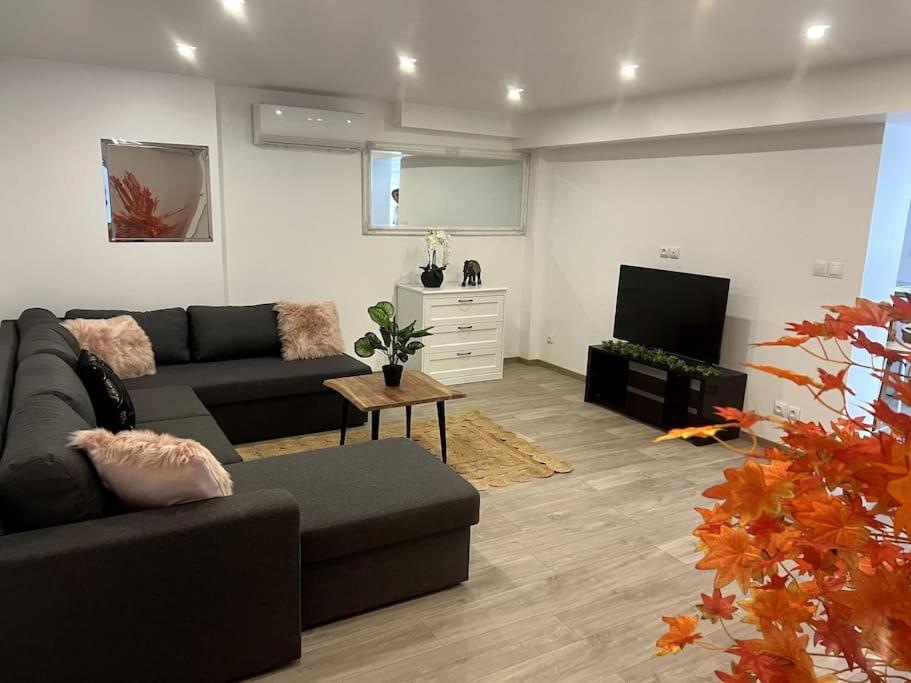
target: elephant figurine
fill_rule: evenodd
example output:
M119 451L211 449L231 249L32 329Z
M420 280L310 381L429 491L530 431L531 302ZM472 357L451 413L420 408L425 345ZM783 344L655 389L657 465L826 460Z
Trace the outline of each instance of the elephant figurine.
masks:
M474 260L465 260L463 268L463 280L461 286L478 286L482 285L481 274L481 267L478 261Z

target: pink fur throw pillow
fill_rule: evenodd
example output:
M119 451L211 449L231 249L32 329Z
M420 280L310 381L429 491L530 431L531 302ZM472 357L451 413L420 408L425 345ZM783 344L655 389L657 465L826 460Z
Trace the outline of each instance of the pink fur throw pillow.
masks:
M309 359L340 355L344 352L344 348L336 306L333 302L311 303L300 303L281 301L275 305L278 321L278 329L282 347L282 355L285 360Z
M62 323L76 339L81 347L98 356L109 365L120 378L126 379L156 374L156 370L154 353L149 337L132 316L126 315L105 319L77 319L67 320Z
M233 484L229 474L208 449L196 441L145 430L127 430L113 434L103 428L72 432L69 445L85 450L106 487L111 490L126 507L133 509L156 508L229 495L233 493Z

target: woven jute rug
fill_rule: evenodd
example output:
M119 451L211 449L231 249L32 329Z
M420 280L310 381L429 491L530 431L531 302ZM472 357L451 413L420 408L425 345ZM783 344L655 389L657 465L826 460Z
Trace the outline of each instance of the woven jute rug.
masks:
M447 456L450 467L479 490L485 490L491 487L503 487L572 471L572 465L544 452L539 446L511 432L476 411L447 418ZM237 451L244 460L252 460L329 447L338 446L338 431L292 437L238 447ZM434 419L416 420L412 426L412 438L423 447L440 458L438 422ZM369 441L370 435L366 426L349 429L346 440L348 444ZM380 436L384 438L404 436L404 424L381 425Z

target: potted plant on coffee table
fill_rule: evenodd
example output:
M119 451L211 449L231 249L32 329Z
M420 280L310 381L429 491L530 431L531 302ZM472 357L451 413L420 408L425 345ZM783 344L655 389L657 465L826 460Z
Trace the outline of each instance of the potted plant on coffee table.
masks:
M378 325L380 333L379 337L373 332L368 332L355 342L354 349L358 356L363 358L372 357L377 350L386 354L389 362L382 367L386 386L395 387L400 385L403 369L403 364L412 355L424 347L424 343L414 340L431 335L430 328L415 330L416 321L412 321L409 325L400 328L396 320L394 305L388 301L381 301L367 309L368 314L372 321Z

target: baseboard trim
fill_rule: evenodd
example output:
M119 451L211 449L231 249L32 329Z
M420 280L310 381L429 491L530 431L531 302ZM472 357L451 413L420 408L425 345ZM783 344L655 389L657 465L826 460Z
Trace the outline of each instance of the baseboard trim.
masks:
M504 358L504 364L517 363L530 366L540 366L570 377L585 381L585 375L570 370L546 361L538 359L529 359L521 357Z

